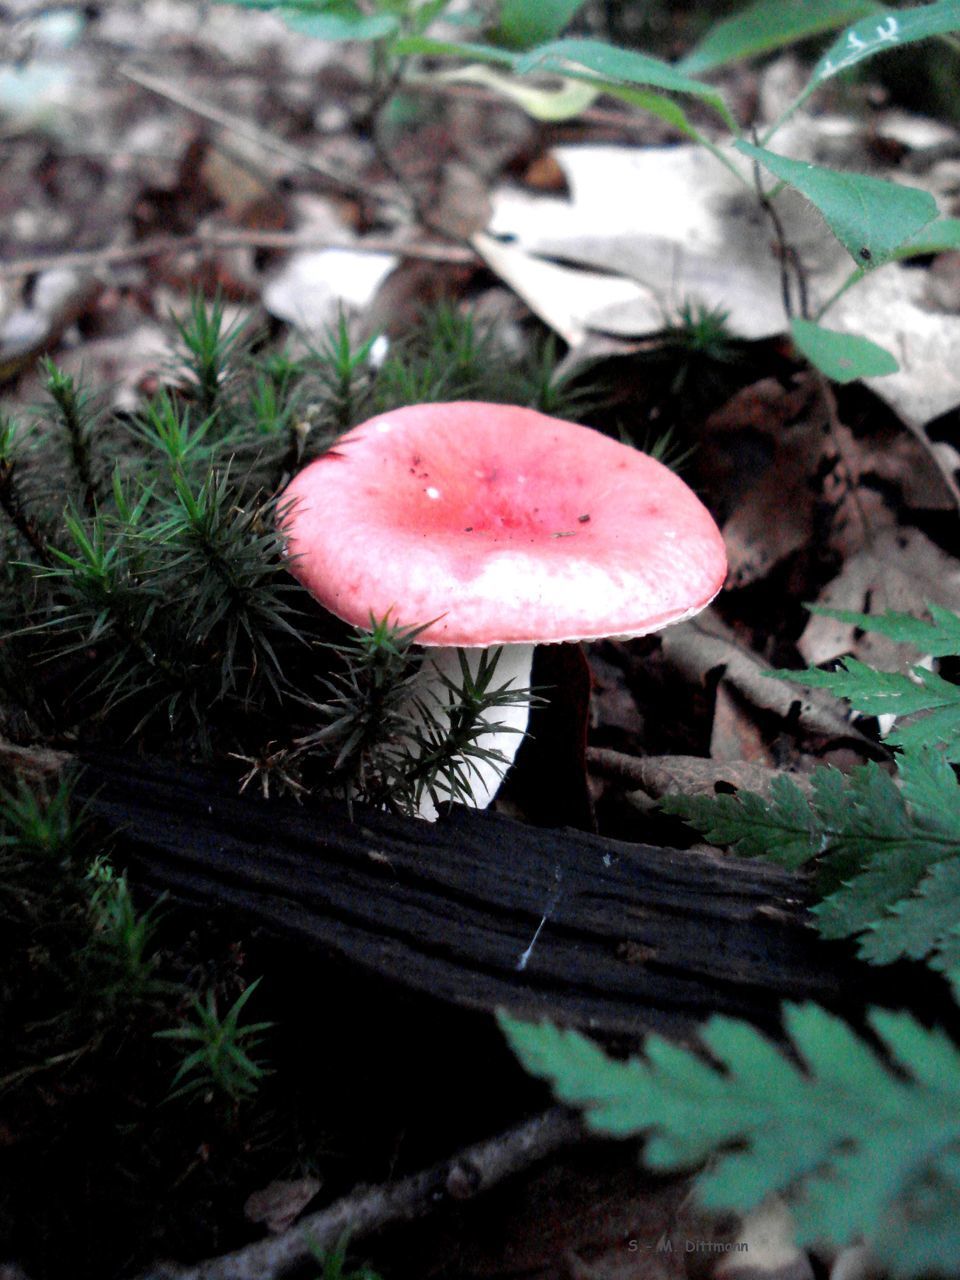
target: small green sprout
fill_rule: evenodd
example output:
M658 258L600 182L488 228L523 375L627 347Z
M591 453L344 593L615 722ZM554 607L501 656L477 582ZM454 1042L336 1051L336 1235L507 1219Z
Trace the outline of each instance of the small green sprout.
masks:
M196 1045L183 1059L174 1076L169 1099L199 1094L219 1094L235 1104L251 1100L270 1071L255 1055L265 1032L274 1026L274 1022L241 1023L241 1013L261 982L259 978L249 985L222 1017L219 1012L214 991L208 991L205 1001L195 997L191 1006L192 1018L179 1027L154 1033L157 1038L181 1042L185 1046Z

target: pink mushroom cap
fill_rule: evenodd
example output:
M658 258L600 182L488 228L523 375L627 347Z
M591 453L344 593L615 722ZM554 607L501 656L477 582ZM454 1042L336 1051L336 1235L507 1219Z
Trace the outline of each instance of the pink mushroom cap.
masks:
M399 625L431 624L416 638L421 644L472 647L643 635L696 614L717 594L727 573L721 533L703 504L683 481L655 459L589 429L519 407L471 402L423 404L391 411L357 426L294 478L282 498L280 524L287 537L290 571L334 615L361 628L386 615Z

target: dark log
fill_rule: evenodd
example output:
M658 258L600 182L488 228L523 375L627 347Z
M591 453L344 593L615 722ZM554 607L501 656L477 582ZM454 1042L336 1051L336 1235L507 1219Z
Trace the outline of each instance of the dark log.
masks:
M235 783L165 765L102 758L87 765L79 785L93 813L124 833L123 850L135 880L207 908L222 903L287 938L332 950L365 968L445 1000L487 1010L502 1007L519 1016L546 1017L581 1027L633 1036L652 1028L680 1035L717 1010L775 1028L782 999L814 999L844 1010L868 1000L890 1002L890 969L878 973L856 962L849 947L822 943L806 919L810 890L804 878L771 866L715 854L623 843L576 831L536 828L487 812L458 809L434 825L368 810L356 810L352 821L342 805L298 805L237 795Z

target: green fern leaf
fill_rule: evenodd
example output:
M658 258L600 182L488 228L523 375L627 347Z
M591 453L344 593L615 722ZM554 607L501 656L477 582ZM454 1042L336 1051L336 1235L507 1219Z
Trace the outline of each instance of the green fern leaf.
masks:
M781 670L770 673L778 678L810 687L822 687L847 700L862 714L876 716L891 714L900 717L932 712L937 714L898 728L887 735L889 742L899 745L918 745L935 741L960 755L960 687L921 667L912 667L910 675L876 670L855 658L847 658L833 671L810 669L800 672Z
M771 851L776 850L775 861L794 870L821 851L821 831L808 800L798 786L788 776L778 776L773 782L769 800L748 791L741 791L735 796L667 796L660 802L664 811L685 818L714 844L730 846L744 857L774 856Z
M933 968L948 970L960 965L960 858L936 863L922 880L912 896L894 904L887 914L869 926L860 943L860 954L872 963L885 964L901 958L923 959L929 957Z
M864 631L882 634L899 643L912 645L917 651L936 657L960 655L960 616L936 604L929 604L927 608L933 620L929 622L905 613L890 611L881 615L872 615L814 605L808 606L812 613L830 617L851 624Z
M911 807L915 817L931 834L956 843L960 848L960 786L953 770L940 752L926 747L918 750L905 751L898 759L898 765L901 794Z
M902 958L935 956L938 967L949 967L957 950L952 928L960 928L960 893L952 892L959 882L944 868L960 862L960 784L942 754L930 748L905 752L900 759L900 784L873 761L845 775L825 767L814 772L808 797L786 777L777 780L770 803L749 791L715 798L671 796L663 808L686 819L711 841L730 846L745 856L760 856L792 869L813 861L817 886L824 899L813 910L819 930L828 939L861 935L860 956L876 964Z
M846 658L833 672L812 668L801 672L781 670L771 673L774 677L809 687L822 687L849 701L859 713L875 716L894 715L899 719L885 737L890 744L904 748L938 745L951 760L960 760L960 687L922 666L913 666L909 673L879 671L854 658ZM811 610L886 636L935 657L960 656L960 616L937 605L929 605L930 622L892 611L876 617L854 612L815 607Z
M906 1275L919 1269L955 1271L960 1235L960 1053L942 1032L924 1029L907 1014L872 1011L870 1023L904 1073L899 1075L841 1020L815 1005L785 1007L785 1023L805 1070L747 1023L716 1016L703 1027L700 1038L717 1065L656 1035L646 1038L643 1059L615 1062L578 1032L500 1018L508 1039L527 1071L548 1080L561 1100L584 1109L588 1127L607 1136L646 1135L645 1162L655 1170L673 1170L710 1162L697 1179L698 1197L707 1208L745 1213L770 1194L790 1192L801 1243L826 1242L840 1246L863 1234L894 1274Z

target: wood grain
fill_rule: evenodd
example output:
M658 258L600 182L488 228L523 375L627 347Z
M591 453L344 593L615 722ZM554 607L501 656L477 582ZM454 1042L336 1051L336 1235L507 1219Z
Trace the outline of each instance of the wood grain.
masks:
M577 831L536 828L489 812L458 809L434 825L361 809L350 819L343 806L268 802L235 794L235 784L158 763L137 763L115 758L88 763L80 786L94 813L124 833L124 852L134 856L135 878L198 905L231 907L289 939L332 950L360 966L449 1002L635 1036L651 1028L682 1035L714 1011L732 1014L775 1028L782 999L815 999L835 1007L903 999L902 983L856 962L849 947L821 942L807 921L808 885L802 877L768 865L708 853L624 843Z

